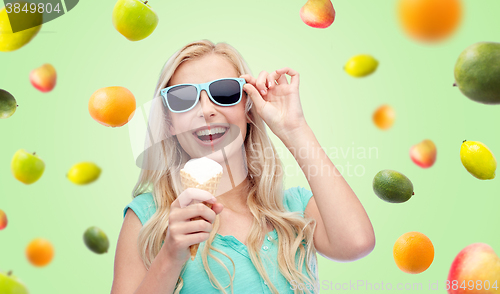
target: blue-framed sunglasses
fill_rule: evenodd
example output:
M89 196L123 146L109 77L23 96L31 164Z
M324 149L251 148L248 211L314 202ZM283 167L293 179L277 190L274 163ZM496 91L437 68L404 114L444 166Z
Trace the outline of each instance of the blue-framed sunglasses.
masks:
M199 100L202 89L206 91L210 99L216 104L222 106L232 106L237 104L241 101L243 90L243 85L247 82L242 78L224 78L201 84L179 84L165 88L160 91L164 105L170 109L173 113L180 113L188 111L195 107Z

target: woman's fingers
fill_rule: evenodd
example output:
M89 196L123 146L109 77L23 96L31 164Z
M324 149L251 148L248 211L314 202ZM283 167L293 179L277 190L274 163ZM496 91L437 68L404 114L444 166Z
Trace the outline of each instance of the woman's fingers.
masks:
M252 100L254 104L256 107L258 113L261 114L264 107L267 102L261 96L258 91L252 84L248 83L243 86L243 88L248 95Z
M288 84L288 81L285 75L283 74L278 73L278 70L277 70L273 72L267 77L267 87L270 89L277 84L280 85L284 84Z
M288 67L284 67L286 68L283 68L275 71L279 74L285 76L283 75L288 74L290 77L291 75L291 83L289 83L298 87L299 85L299 73L296 71ZM285 78L286 80L286 77Z
M189 234L201 232L205 232L210 233L213 227L214 226L210 223L204 220L192 220L183 225L181 230L179 230L179 233L184 234Z
M251 83L251 84L255 85L256 81L256 80L257 79L252 76L248 74L243 74L245 75L241 75L240 78L244 78L245 79L247 83Z
M273 72L269 74L265 71L262 71L259 75L257 79L247 74L239 76L246 79L246 81L254 86L257 90L260 95L267 95L267 91L272 88L276 85L286 85L291 84L298 87L299 83L299 76L298 72L288 67L284 67ZM289 83L286 75L291 76L291 82Z
M216 213L214 214L218 214L221 213L224 207L222 203L215 203L214 205L213 203L212 210Z
M214 210L208 207L202 203L196 203L181 209L176 209L171 211L170 216L170 221L175 222L189 222L193 218L197 217L201 217L212 224L215 220L216 214Z
M199 232L201 233L188 234L183 236L183 239L186 245L189 246L193 245L194 244L198 244L207 240L209 239L210 233L204 232Z
M182 208L187 206L193 202L194 200L203 202L205 201L209 203L215 203L215 197L210 193L206 191L200 189L194 188L188 188L179 195L177 199L179 204L179 207Z
M268 73L265 71L261 71L259 75L255 84L257 89L261 95L266 95L267 93L267 85L266 80L267 82Z

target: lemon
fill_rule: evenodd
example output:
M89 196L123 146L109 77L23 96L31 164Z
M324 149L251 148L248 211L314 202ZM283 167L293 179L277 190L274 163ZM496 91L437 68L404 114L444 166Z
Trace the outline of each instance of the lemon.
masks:
M101 173L101 168L94 163L90 162L81 162L72 166L66 175L69 180L75 184L82 185L89 184L93 182L98 179Z
M362 55L357 55L350 58L344 66L344 70L350 75L354 77L364 77L373 73L377 69L379 62L375 58L370 55L364 54L360 54Z
M463 164L467 171L477 178L483 180L493 179L495 176L495 172L497 164L494 156L487 146L480 142L476 141L470 141L464 140L461 146L460 155L461 160Z

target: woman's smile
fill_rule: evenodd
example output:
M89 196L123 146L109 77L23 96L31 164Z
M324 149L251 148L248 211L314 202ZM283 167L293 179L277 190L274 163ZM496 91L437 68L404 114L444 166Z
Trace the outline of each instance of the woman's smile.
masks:
M192 133L198 143L204 146L210 146L215 145L223 140L229 128L228 126L220 125L216 125L214 126L206 126L198 129L193 132Z

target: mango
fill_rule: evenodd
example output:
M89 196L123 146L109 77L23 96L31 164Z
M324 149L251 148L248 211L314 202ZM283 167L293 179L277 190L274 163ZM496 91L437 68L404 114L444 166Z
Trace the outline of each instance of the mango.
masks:
M7 91L2 89L0 89L0 119L5 119L11 117L15 112L18 106L14 97L14 96Z
M38 12L34 13L22 13L18 15L16 21L22 21L26 26L31 28L25 30L13 33L6 6L0 12L0 51L4 52L8 52L17 50L29 43L38 33L40 31L43 20L43 14ZM23 7L27 2L20 1L14 3L19 3ZM13 9L9 7L9 10Z
M402 173L392 170L382 170L375 175L373 182L373 189L376 195L381 199L387 202L394 203L400 203L408 201L414 194L412 182L404 175Z
M56 83L57 76L55 68L50 64L47 63L31 71L29 76L31 84L38 90L42 92L49 92L55 87Z
M455 81L454 86L457 86L464 95L474 101L485 104L500 104L500 43L486 42L479 42L468 47L460 54L456 63L454 71Z

